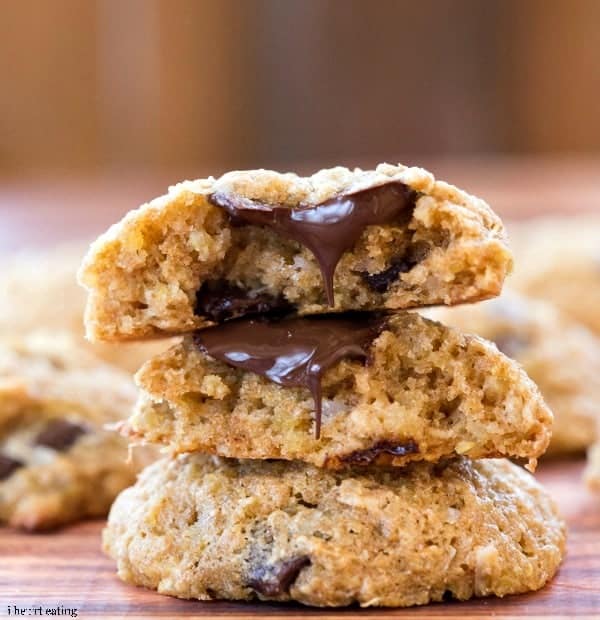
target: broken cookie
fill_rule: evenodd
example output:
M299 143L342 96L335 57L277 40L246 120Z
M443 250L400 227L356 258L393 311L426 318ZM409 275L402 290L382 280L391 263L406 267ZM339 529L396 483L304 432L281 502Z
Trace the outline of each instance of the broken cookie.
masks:
M510 456L534 460L544 452L550 439L552 416L537 389L518 364L507 358L488 342L425 319L415 313L403 312L393 315L326 315L315 317L272 319L240 319L197 332L144 365L136 377L142 392L133 416L124 428L133 438L167 444L174 452L201 451L228 457L267 459L298 459L321 466L338 468L350 464L403 464L416 460L433 461L460 453L471 457Z
M353 310L395 310L435 304L452 304L497 296L512 263L501 221L483 201L438 180L422 169L383 164L371 171L338 167L306 177L263 170L228 173L222 177L182 183L170 189L169 193L128 214L93 244L79 272L80 281L89 291L86 319L88 337L95 340L123 340L188 331L236 317L284 311L302 315Z

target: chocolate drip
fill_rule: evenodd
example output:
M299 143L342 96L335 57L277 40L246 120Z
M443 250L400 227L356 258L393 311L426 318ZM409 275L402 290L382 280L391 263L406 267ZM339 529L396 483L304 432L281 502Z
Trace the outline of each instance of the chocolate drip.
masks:
M216 191L207 198L211 203L224 209L232 216L234 224L246 224L270 227L280 234L300 243L310 250L319 264L329 306L334 306L333 276L337 265L343 254L354 246L367 226L389 224L410 218L415 201L416 193L402 183L394 181L359 191L340 195L315 205L301 204L293 208L257 202L239 195Z
M81 426L75 423L60 419L48 421L46 426L38 435L35 440L34 444L48 447L58 451L63 451L67 449L82 435L87 431Z
M18 460L8 456L0 454L0 481L1 481L9 477L18 469L24 466L24 463Z
M324 373L343 358L366 358L370 344L384 328L386 320L378 315L336 315L277 320L241 319L195 332L194 341L206 354L229 365L261 375L282 386L308 388L313 396L315 407L315 427L316 439L320 437L322 410L321 378Z

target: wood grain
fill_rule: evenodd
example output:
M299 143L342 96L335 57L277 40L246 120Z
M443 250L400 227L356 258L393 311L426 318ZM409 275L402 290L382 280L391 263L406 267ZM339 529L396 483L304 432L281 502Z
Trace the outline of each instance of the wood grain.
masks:
M321 618L390 617L417 617L421 619L456 618L548 618L575 617L600 618L600 497L589 494L581 484L582 461L568 461L545 464L540 467L538 477L548 488L558 502L569 524L568 554L556 578L544 589L535 593L498 599L475 600L462 603L448 603L404 610L394 609L369 609L317 610L294 605L214 603L178 600L124 584L116 578L113 562L101 554L99 539L102 522L93 522L77 525L55 534L31 535L0 529L0 616L6 615L8 604L23 607L50 606L77 607L80 618L155 617L214 617L231 616L236 618L317 616Z

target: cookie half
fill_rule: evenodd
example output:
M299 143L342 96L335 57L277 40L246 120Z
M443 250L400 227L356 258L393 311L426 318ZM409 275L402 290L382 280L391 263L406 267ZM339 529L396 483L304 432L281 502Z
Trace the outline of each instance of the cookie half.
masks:
M124 431L134 438L167 444L174 452L201 451L227 457L269 459L298 459L319 466L337 468L349 465L386 464L401 465L418 460L434 461L457 453L472 457L509 456L534 460L545 451L550 438L552 417L538 390L518 364L500 353L493 344L408 312L384 317L374 327L372 315L336 315L266 322L246 319L199 331L144 365L135 378L143 393ZM319 430L315 386L319 388L322 418ZM312 383L315 368L319 384ZM253 339L260 345L252 349Z
M505 292L500 298L482 303L451 308L436 308L424 312L430 317L468 332L472 332L494 342L502 352L518 361L537 385L554 414L554 422L549 453L582 452L595 440L597 427L600 423L600 341L587 329L547 302Z
M0 522L30 530L50 529L79 519L105 515L116 495L124 488L132 484L141 465L148 462L148 454L138 455L135 461L127 463L128 453L126 442L118 434L104 430L105 423L114 423L128 415L135 399L135 387L127 375L104 364L76 345L68 334L38 334L18 343L0 345Z
M183 455L173 460L161 460L143 472L136 485L122 493L113 506L104 535L104 550L116 560L120 579L180 598L295 601L313 606L409 606L444 600L519 593L539 589L554 575L564 554L565 526L550 498L528 473L505 460L470 461L466 458L439 464L421 463L394 469L373 468L340 474L297 463L221 460L199 455Z
M439 180L422 169L382 164L372 171L350 170L340 167L321 171L308 178L262 170L229 173L220 178L184 182L171 188L169 193L128 214L93 244L79 272L80 281L89 291L86 320L88 338L104 340L123 340L177 332L185 332L234 317L277 311L311 314L334 311L396 309L479 300L497 295L512 263L501 221L483 201Z

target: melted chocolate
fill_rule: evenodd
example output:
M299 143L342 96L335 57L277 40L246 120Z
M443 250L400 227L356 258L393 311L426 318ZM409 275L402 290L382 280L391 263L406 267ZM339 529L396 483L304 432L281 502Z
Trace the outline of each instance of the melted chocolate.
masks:
M343 358L366 358L371 341L384 329L385 321L382 317L370 315L330 315L279 320L241 319L195 332L194 337L195 343L210 356L232 366L261 375L282 386L303 387L310 389L315 405L315 426L316 438L320 436L322 409L321 378L324 373Z
M412 440L399 443L384 440L377 443L370 448L353 452L342 458L345 463L361 465L369 465L373 463L380 454L388 454L392 456L404 456L412 454L417 454L419 451L418 445Z
M46 426L38 435L35 440L35 445L45 446L58 451L63 451L67 449L82 435L87 431L80 425L61 419L56 419L48 422Z
M388 224L405 221L411 217L415 202L416 193L401 182L390 182L375 187L334 197L316 205L301 204L294 208L257 202L239 195L222 192L215 192L209 196L209 202L228 211L235 225L245 224L270 227L283 236L299 242L312 252L319 265L329 306L334 306L333 278L336 267L343 254L354 246L367 226Z
M24 463L18 460L5 455L0 454L0 481L5 479L9 477L18 469L24 466Z
M265 596L273 597L288 593L291 586L296 580L301 570L312 563L308 556L301 556L279 562L276 566L261 566L255 569L249 580L248 585L256 591Z
M269 314L275 313L282 314L293 310L293 306L282 297L276 297L263 293L256 293L252 291L248 291L223 281L208 281L203 283L196 295L195 315L204 316L213 321L219 323L234 318L245 316Z

